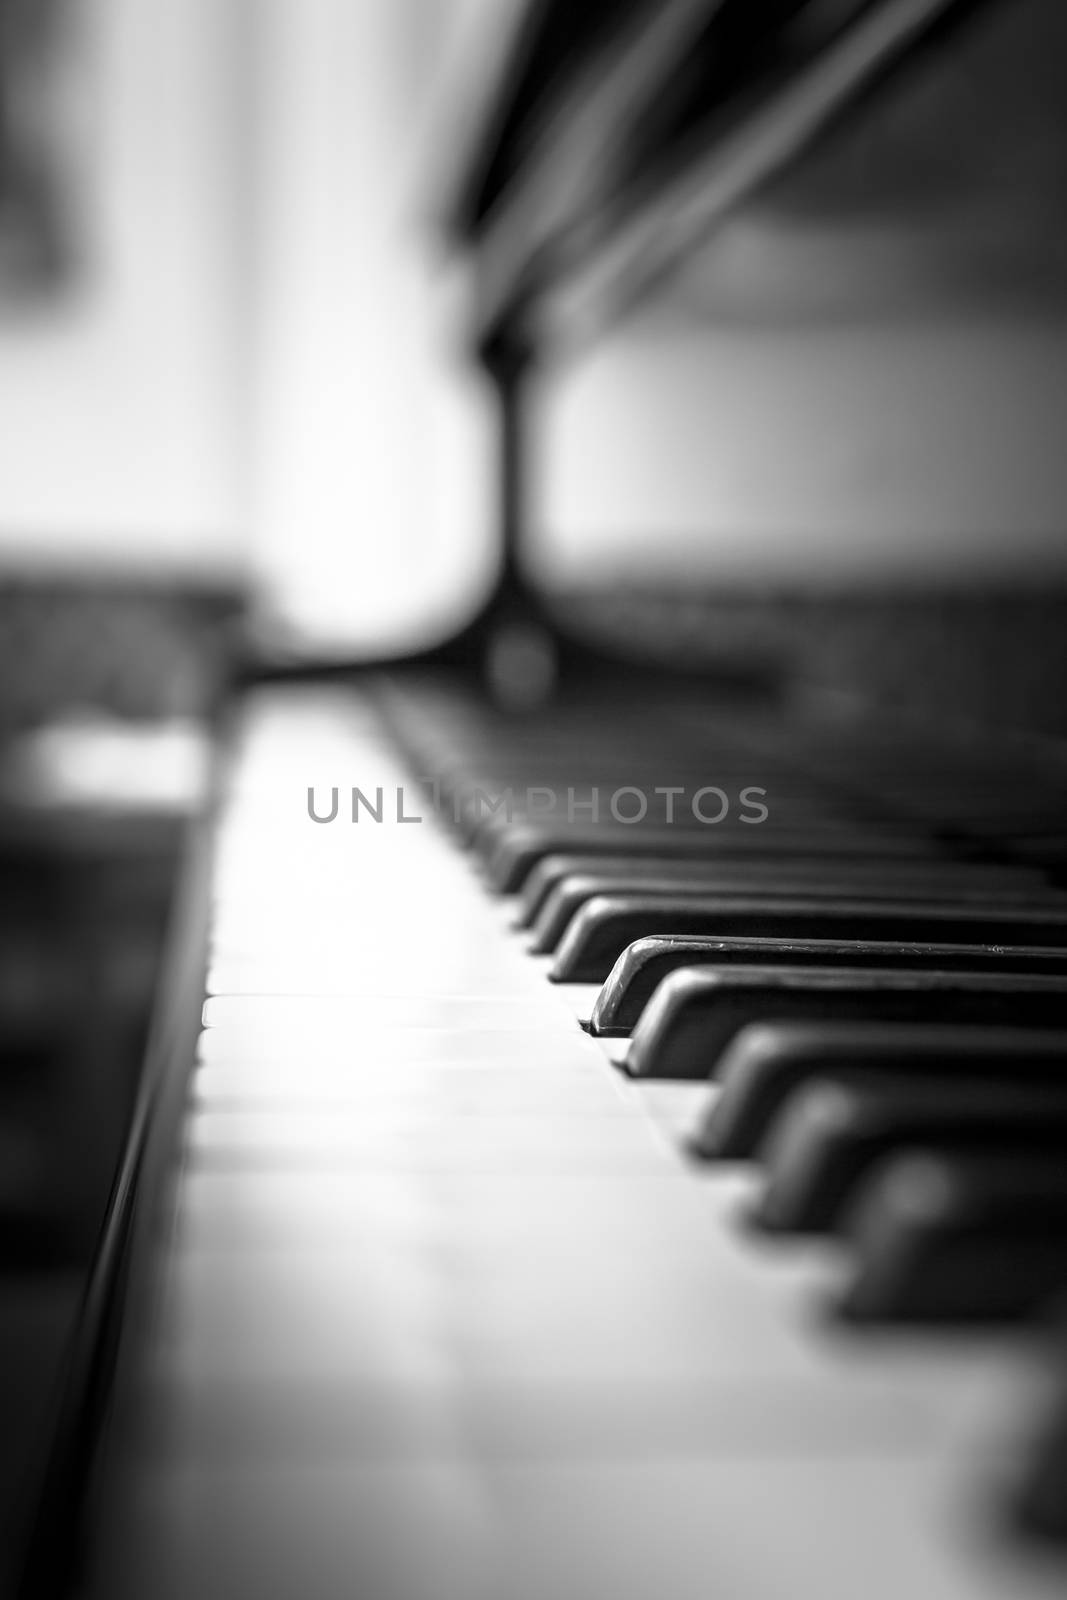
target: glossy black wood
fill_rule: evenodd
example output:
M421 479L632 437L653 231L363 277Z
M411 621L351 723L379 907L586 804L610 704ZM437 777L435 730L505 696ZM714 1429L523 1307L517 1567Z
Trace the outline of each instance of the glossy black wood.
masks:
M691 1149L705 1159L744 1160L756 1155L786 1099L800 1087L828 1072L844 1071L854 1078L867 1074L890 1078L901 1086L933 1079L965 1085L1033 1085L1067 1094L1067 1031L1058 1033L988 1027L979 1029L945 1025L861 1023L802 1024L761 1022L743 1031L721 1057L716 1075L717 1091L691 1137Z
M771 897L717 896L682 898L610 894L589 900L572 920L557 949L550 975L557 982L602 982L629 943L645 936L695 934L710 937L759 937L784 939L879 940L1026 944L1067 947L1067 917L1056 911L1036 911L843 897Z
M625 1059L626 1069L634 1077L700 1079L716 1073L724 1049L745 1026L761 1022L951 1023L965 1028L981 1025L1049 1029L1067 1027L1067 978L884 969L736 967L677 971L662 985L631 1038Z
M646 936L629 945L612 968L593 1006L589 1021L590 1032L600 1037L623 1037L633 1030L661 982L677 970L738 964L780 966L830 966L1018 972L1050 975L1067 974L1067 951L1048 947L848 940L790 940L747 938L704 939L697 936Z
M860 1197L847 1231L856 1266L838 1309L851 1320L929 1323L999 1321L1027 1316L1067 1285L1067 1163L1053 1155L973 1154L931 1149L896 1157L873 1177Z
M1003 1154L1025 1159L1032 1154L1054 1161L1067 1159L1067 1097L1038 1085L982 1085L934 1079L904 1084L870 1077L855 1079L842 1075L813 1081L786 1104L763 1153L768 1179L755 1214L760 1226L773 1232L813 1232L838 1228L847 1220L848 1208L875 1163L888 1154L926 1143L973 1153L979 1162Z

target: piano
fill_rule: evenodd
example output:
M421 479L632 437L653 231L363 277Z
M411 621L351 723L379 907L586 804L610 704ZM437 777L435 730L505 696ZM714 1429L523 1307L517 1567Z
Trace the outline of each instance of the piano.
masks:
M191 848L148 1055L20 1572L19 1595L284 1600L707 1600L1046 1600L1067 1578L1067 775L1064 759L1062 505L1036 506L1061 480L1055 369L1062 349L1067 21L1057 3L930 0L528 0L483 10L481 69L452 108L433 197L463 283L461 338L496 387L499 418L499 580L470 624L419 654L314 669L245 661L219 711L213 804ZM582 448L583 416L617 398L619 496L663 495L650 542L670 542L676 455L649 486L626 453L643 427L725 487L703 507L710 525L734 513L721 451L763 429L748 490L764 509L802 477L835 381L835 337L889 365L896 341L917 354L947 316L957 329L925 371L935 399L997 375L969 431L948 411L932 440L922 391L869 419L889 458L843 462L856 540L833 542L834 499L787 544L746 533L756 578L701 577L691 549L662 586L610 563L570 588L533 582L550 467ZM829 336L756 411L725 356L793 345L812 328ZM923 450L944 472L915 486L911 466Z

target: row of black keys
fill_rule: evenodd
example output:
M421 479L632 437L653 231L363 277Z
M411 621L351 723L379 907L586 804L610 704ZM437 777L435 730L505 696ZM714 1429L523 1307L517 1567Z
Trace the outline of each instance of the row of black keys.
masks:
M1063 893L1067 804L1056 773L996 765L980 744L962 749L867 728L818 732L775 718L719 724L677 705L607 716L575 707L541 725L489 725L479 709L449 700L400 712L394 723L419 773L433 772L439 794L494 891L516 897L518 920L555 981L602 984L588 1023L593 1034L627 1039L625 1069L638 1077L714 1079L719 1087L691 1141L701 1161L759 1160L767 1174L756 1222L780 1234L834 1232L848 1239L854 1270L840 1310L854 1320L936 1323L1028 1317L1067 1287L1067 894ZM752 783L767 789L768 821L703 826L683 807L670 819L661 796L640 823L564 819L573 796L634 782L656 797L668 774L686 793L711 775L730 793ZM1067 1540L1067 1359L1060 1402L1030 1460L1018 1504L1028 1525ZM552 800L553 816L511 818L479 798L526 785Z
M852 902L833 900L827 937L749 937L750 915L777 916L778 895L728 891L747 874L694 862L695 877L724 879L721 893L683 889L673 901L661 889L646 900L631 863L553 852L531 866L519 888L519 924L534 927L533 949L547 946L545 908L567 904L571 914L551 929L561 949L574 942L576 922L640 927L648 906L685 927L695 904L710 933L644 934L620 949L590 1015L593 1034L630 1037L624 1066L634 1077L717 1080L720 1089L692 1143L703 1159L764 1159L769 1173L759 1221L774 1230L803 1232L857 1226L856 1195L866 1186L859 1271L849 1295L848 1310L869 1317L986 1317L1025 1312L1067 1280L1067 1105L1067 950L1002 942L1002 904L991 911L920 901L945 917L972 917L980 943L924 943L909 922L917 879L895 875L884 891L902 896L887 906L907 939L845 940L837 927ZM889 1170L873 1188L865 1182L882 1157L912 1146L952 1147L952 1173L939 1187L925 1181L926 1205L899 1204L905 1190ZM965 894L1009 894L1006 874L964 867ZM1050 895L1033 885L1009 915L1050 917ZM941 876L950 885L959 869L934 865L918 874L923 897ZM822 933L823 900L815 894L801 902L814 934ZM958 1258L967 1248L969 1271L945 1273L940 1264L954 1242ZM821 890L830 898L844 880L827 864ZM1011 1272L996 1270L1010 1239Z
M907 835L804 828L761 837L680 835L667 829L569 828L468 817L465 830L494 889L513 895L533 952L551 956L554 980L604 981L588 1022L593 1034L629 1039L624 1068L635 1077L713 1079L719 1087L692 1138L692 1153L703 1161L758 1160L767 1175L754 1223L777 1233L836 1233L847 1239L854 1268L839 1310L854 1321L960 1322L1029 1316L1067 1289L1067 898L1035 873L997 864L944 859ZM1029 1464L1018 1504L1027 1525L1067 1539L1067 1369L1061 1407Z

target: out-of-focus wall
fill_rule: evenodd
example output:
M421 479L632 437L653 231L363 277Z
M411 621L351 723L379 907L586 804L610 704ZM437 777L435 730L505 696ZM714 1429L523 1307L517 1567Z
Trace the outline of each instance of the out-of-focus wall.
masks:
M494 428L488 394L463 351L463 310L433 232L438 176L449 168L449 122L438 105L460 35L468 38L463 70L450 78L473 94L515 0L187 0L151 7L141 0L81 0L69 7L84 51L78 185L83 271L58 300L0 308L0 568L38 564L252 575L269 619L298 642L375 650L443 629L473 603L490 570L495 509ZM945 302L936 313L715 318L669 297L545 380L538 396L533 529L539 567L558 577L625 570L746 583L999 575L1026 578L1067 565L1067 322L1003 311L983 317Z
M640 317L544 383L538 408L537 533L545 567L556 575L590 575L608 559L612 570L772 584L969 582L991 577L1028 584L1067 569L1067 320L1017 314L896 316L855 323L713 325L695 321L667 304Z
M85 0L71 8L79 138L72 177L83 264L60 297L0 308L0 427L6 444L0 481L0 566L249 576L276 631L313 647L382 649L449 625L475 598L491 567L493 421L481 381L463 351L460 315L433 226L434 115L439 79L463 0L188 0L157 6L138 0Z
M84 0L71 8L76 89L77 241L82 265L59 298L0 308L0 563L179 568L184 572L229 570L241 559L247 527L247 290L244 255L247 232L247 48L240 32L242 0L190 0L152 6L141 0Z
M282 635L328 647L378 649L446 631L474 601L489 572L494 495L493 422L483 381L468 361L462 338L462 314L430 219L437 82L455 18L454 0L276 0L264 13L262 35L259 346L257 375L256 568L262 603Z

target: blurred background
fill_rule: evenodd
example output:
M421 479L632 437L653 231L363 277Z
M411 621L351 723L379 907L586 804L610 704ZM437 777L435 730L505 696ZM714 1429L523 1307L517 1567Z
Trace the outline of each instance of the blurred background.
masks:
M45 1421L128 1119L182 843L204 794L209 719L233 659L250 645L279 661L386 654L443 638L475 610L496 570L497 424L489 382L470 356L471 285L440 227L441 195L518 0L0 0L0 1049L0 1412L0 1515L14 1504ZM771 189L723 227L712 254L692 253L630 317L537 376L531 420L527 565L564 614L637 652L698 660L732 651L785 658L798 681L1063 731L1066 648L1059 601L1067 568L1067 327L1062 8L1024 0L991 11L948 80L935 60L841 157L817 154L787 194Z

